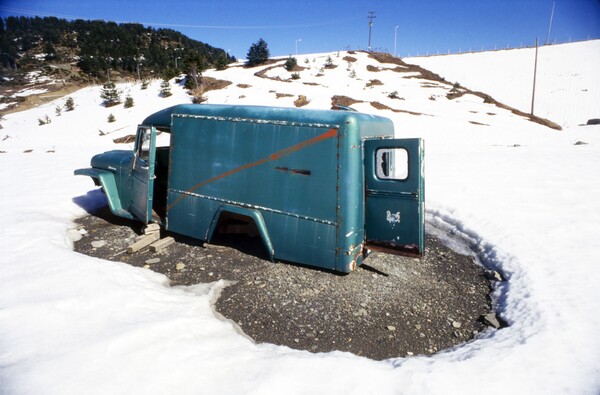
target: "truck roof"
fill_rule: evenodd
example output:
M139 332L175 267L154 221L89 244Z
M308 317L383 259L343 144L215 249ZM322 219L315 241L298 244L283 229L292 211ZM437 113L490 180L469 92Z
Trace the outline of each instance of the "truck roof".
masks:
M361 137L394 136L394 130L392 121L384 117L351 111L326 110L260 106L236 105L192 104L180 104L162 110L150 115L143 121L143 125L154 126L171 132L172 116L189 116L195 118L204 118L221 119L225 121L242 121L247 120L251 122L280 123L284 125L291 125L296 124L305 126L310 125L326 127L336 127L354 123L358 125Z

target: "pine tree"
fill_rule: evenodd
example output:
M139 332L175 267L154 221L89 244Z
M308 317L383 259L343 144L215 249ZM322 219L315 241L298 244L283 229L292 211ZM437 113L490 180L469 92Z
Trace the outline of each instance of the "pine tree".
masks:
M224 52L222 55L218 57L215 64L216 70L225 70L227 67L228 63L228 59L226 54Z
M201 83L202 72L206 70L207 64L203 56L201 56L198 52L192 51L189 55L186 60L187 72L187 77L185 85L186 89L195 89L199 87Z
M134 99L130 96L128 95L125 99L124 107L126 108L130 108L134 106Z
M120 103L120 91L118 90L113 82L108 82L103 85L101 97L104 101L104 107L110 107Z
M74 101L72 97L68 97L66 101L64 106L66 110L66 111L70 111L74 110Z
M160 93L162 97L168 97L172 95L171 90L171 88L168 80L163 80L160 85L161 88Z
M247 54L247 65L251 67L261 64L265 62L269 59L270 54L269 52L267 43L261 38L256 43L252 44Z
M285 65L284 66L287 71L292 71L297 65L297 61L295 57L291 57L291 55L286 61Z

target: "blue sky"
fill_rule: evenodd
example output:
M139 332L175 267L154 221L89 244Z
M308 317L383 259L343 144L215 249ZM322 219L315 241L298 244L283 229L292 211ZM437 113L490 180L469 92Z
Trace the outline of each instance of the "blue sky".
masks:
M68 19L99 19L120 22L136 22L155 27L166 27L180 31L190 37L229 51L234 56L244 59L250 46L261 37L267 42L272 56L309 53L327 52L349 49L367 49L369 37L369 11L374 12L371 40L372 49L405 56L512 47L533 44L537 35L542 43L547 39L550 18L554 2L555 7L550 38L551 43L600 38L600 0L390 0L306 0L302 1L244 0L115 1L107 0L0 0L0 16L18 15L31 16L55 16Z

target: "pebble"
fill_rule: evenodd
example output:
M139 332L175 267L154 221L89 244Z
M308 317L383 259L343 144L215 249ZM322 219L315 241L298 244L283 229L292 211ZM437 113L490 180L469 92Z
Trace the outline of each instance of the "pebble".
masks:
M390 331L395 331L396 329L396 327L391 325L388 325L386 328Z
M453 321L452 324L453 327L457 329L461 327L462 325L461 323L457 321Z
M185 268L185 264L180 262L176 264L176 270L179 271L183 270Z
M99 248L103 247L108 243L104 240L96 240L91 242L91 246L94 248Z
M494 327L496 329L500 328L501 325L499 321L494 313L489 313L484 316L483 319L487 325Z
M486 271L486 277L490 280L501 282L504 281L504 280L501 274L498 272L494 270L490 270Z
M368 314L367 310L363 308L359 308L356 313L353 314L356 316L367 316Z
M152 258L147 260L144 262L148 265L155 264L160 262L160 258Z

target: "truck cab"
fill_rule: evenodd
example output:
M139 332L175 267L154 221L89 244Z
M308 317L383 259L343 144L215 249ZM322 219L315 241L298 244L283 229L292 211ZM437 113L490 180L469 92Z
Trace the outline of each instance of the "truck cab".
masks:
M316 110L275 107L183 104L171 107L150 115L138 126L134 148L130 151L116 150L93 156L90 168L76 170L74 174L90 176L106 193L111 211L116 215L145 223L158 222L167 230L209 242L224 220L250 225L256 235L260 237L271 260L294 262L346 273L356 270L371 249L420 256L424 251L424 148L422 139L395 139L393 124L388 118L348 111Z

